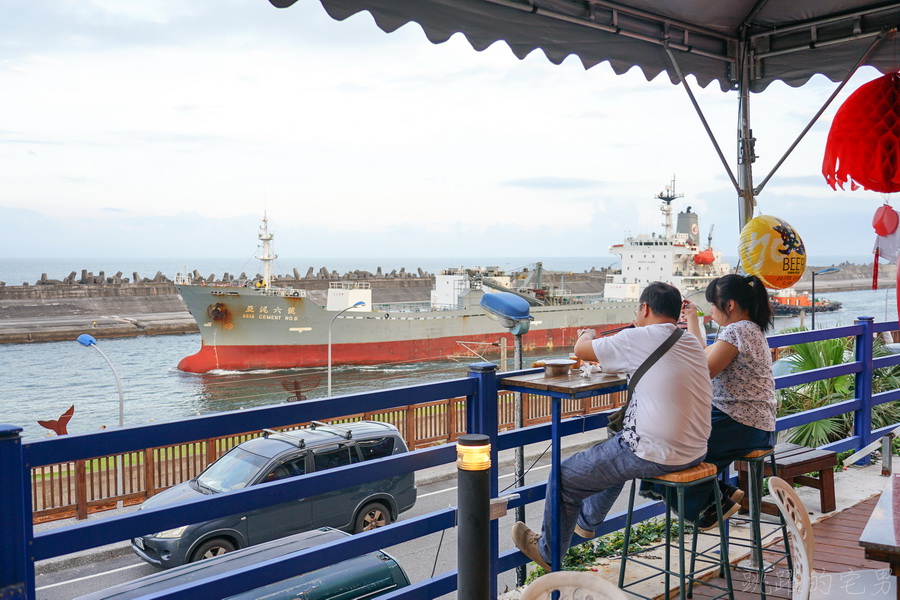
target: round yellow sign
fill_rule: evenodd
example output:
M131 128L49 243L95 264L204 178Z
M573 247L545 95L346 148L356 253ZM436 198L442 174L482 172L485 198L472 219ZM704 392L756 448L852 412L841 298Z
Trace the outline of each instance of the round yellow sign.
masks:
M746 272L759 278L768 289L783 289L791 286L799 280L806 267L805 247L798 233L786 221L773 216L761 215L748 222L742 230L739 239L739 256Z

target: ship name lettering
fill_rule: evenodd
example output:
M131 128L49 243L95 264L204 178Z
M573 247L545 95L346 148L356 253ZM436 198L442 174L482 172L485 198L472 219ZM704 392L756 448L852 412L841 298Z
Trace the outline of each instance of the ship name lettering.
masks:
M254 319L256 315L252 314L243 314L242 317L244 319Z
M259 319L274 320L281 320L281 316L277 315L260 315Z

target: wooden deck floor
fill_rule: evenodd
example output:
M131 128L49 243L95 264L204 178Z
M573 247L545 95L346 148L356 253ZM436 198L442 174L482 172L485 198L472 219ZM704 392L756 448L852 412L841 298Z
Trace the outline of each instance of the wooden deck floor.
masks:
M877 501L876 496L853 506L813 525L815 541L814 572L819 573L839 573L862 569L887 569L886 563L867 560L864 555L864 550L857 542ZM734 600L758 599L760 596L755 574L744 571L733 571ZM766 598L790 600L791 596L791 584L784 569L776 569L766 576ZM699 586L694 589L694 598L701 600L717 597L722 592L707 586ZM781 540L771 546L774 550L783 549ZM714 579L710 582L724 586L724 579ZM833 585L840 585L839 580L831 579Z

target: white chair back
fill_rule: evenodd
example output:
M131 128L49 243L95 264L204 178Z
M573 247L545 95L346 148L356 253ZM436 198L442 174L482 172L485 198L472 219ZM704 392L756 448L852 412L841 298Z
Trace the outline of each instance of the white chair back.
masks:
M560 591L559 600L626 600L625 593L614 584L591 572L565 571L558 571L549 573L537 579L525 588L520 600L538 600L549 599L554 591Z
M793 600L808 600L810 594L815 542L811 522L805 507L791 485L777 477L771 477L768 484L769 490L785 520L792 539L790 544L793 563Z

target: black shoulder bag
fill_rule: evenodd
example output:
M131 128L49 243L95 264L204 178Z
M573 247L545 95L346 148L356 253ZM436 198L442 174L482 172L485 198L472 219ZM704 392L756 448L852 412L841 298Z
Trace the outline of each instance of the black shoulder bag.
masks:
M611 437L623 430L625 415L632 398L635 387L641 378L677 341L683 335L683 330L677 327L672 333L638 368L630 379L627 388L627 399L625 404L618 410L609 416L609 422L607 427L608 435Z

